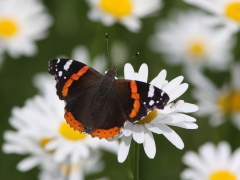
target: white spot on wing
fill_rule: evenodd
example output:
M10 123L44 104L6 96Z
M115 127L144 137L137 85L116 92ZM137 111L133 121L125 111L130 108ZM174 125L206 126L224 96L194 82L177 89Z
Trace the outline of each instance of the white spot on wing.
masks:
M150 107L151 106L155 103L154 102L152 99L149 103Z
M165 93L166 92L162 91L161 95L162 97Z
M154 90L155 92L154 86L151 85L149 86L148 97L153 97L154 95Z
M61 72L63 71L59 71L58 74L59 77L61 77L63 73Z
M57 63L61 62L60 61L60 58L58 58Z
M69 60L69 62L68 60L64 66L64 70L68 71L69 68L73 61L74 60Z

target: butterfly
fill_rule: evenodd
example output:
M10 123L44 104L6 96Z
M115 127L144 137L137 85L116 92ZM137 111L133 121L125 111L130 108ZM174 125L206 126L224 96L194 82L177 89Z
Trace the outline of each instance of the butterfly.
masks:
M150 84L135 80L117 79L115 78L117 69L116 67L111 68L103 75L94 69L81 62L74 60L62 58L51 59L49 63L49 73L55 77L56 83L56 91L59 99L65 101L65 112L64 117L69 125L75 130L92 135L94 137L110 139L118 135L122 129L126 121L129 121L135 123L139 121L155 108L162 109L166 106L169 100L169 95L162 90Z

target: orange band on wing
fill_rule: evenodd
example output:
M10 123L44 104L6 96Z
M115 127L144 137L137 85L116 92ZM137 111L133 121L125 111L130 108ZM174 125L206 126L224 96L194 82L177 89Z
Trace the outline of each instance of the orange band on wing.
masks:
M71 112L66 111L64 117L65 118L67 123L75 130L78 130L79 132L83 132L83 126L81 122L77 121L74 117Z
M76 81L83 75L88 71L89 67L90 66L85 66L81 68L78 72L73 74L65 83L63 87L62 92L63 97L66 97L68 94L69 87L70 87L74 80Z
M130 84L131 94L132 92L131 97L133 100L134 98L133 108L130 114L129 115L130 118L135 118L137 115L139 111L140 107L140 93L139 95L137 85L135 81L131 81Z
M104 129L96 129L91 133L92 137L97 137L101 139L103 138L107 139L112 138L119 134L121 129L123 129L116 126L114 127L106 130Z

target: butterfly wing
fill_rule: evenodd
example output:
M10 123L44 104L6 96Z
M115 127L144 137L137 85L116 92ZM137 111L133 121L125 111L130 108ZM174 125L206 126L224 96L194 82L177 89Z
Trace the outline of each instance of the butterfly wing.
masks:
M70 125L72 127L76 130L83 132L83 120L87 120L89 113L89 108L93 105L93 100L92 100L95 96L98 90L99 82L102 77L102 75L98 72L92 68L78 61L62 58L57 58L59 59L54 59L49 62L49 73L54 75L55 79L57 83L56 84L57 94L61 100L65 100L66 104L65 109L65 116L64 116L66 120Z
M148 112L154 109L164 109L164 108L167 104L169 100L169 97L167 93L166 93L162 90L150 84L138 81L130 80L116 80L115 86L117 87L115 91L117 94L117 96L122 97L118 100L121 102L122 106L127 118L130 122L140 121L142 118L146 116Z

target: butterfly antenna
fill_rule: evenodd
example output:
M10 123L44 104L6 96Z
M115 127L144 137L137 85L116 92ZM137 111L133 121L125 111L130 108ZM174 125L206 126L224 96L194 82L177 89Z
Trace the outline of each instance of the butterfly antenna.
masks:
M127 62L131 60L140 54L138 51L136 54L127 61L117 66L117 68L121 66Z
M106 32L106 38L107 52L107 57L110 64L110 56L108 42L108 34Z

